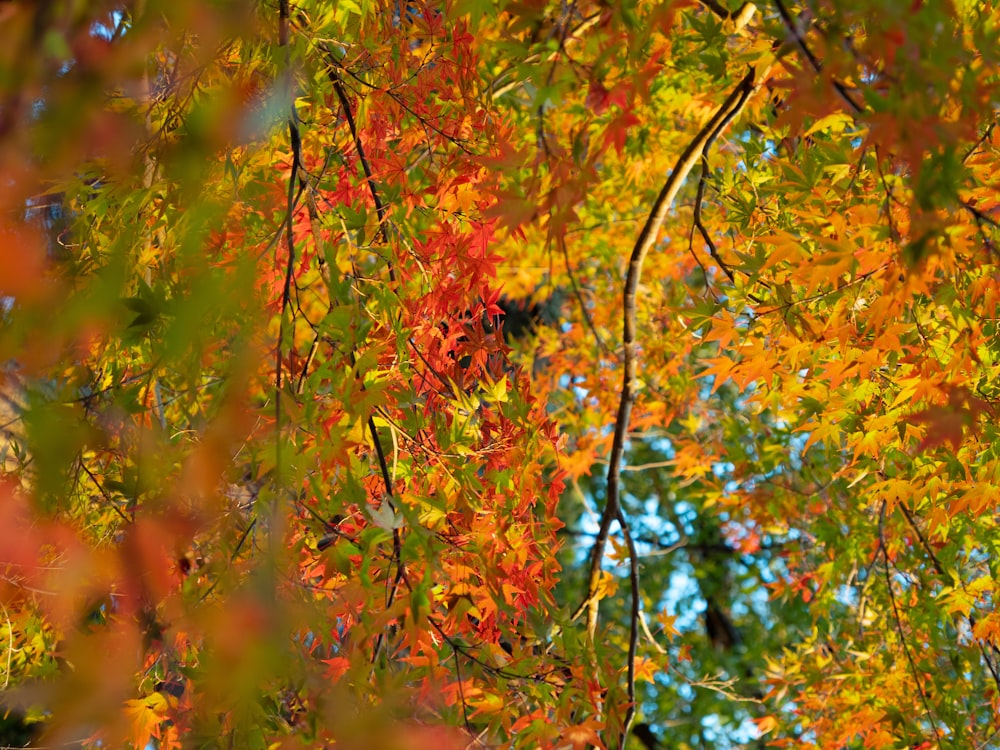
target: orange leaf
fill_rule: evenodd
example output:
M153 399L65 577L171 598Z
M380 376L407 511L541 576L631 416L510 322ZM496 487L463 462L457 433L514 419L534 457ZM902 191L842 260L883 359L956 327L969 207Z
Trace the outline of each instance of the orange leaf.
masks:
M152 737L159 737L159 726L165 717L168 707L167 697L160 693L154 693L145 698L125 701L125 712L129 716L132 726L131 739L137 747L145 747Z
M666 610L662 610L656 617L657 622L661 625L665 634L672 638L681 636L675 625L677 618L676 616L667 614Z
M756 724L759 735L763 736L774 730L778 725L777 719L773 716L765 716L754 720Z
M655 683L655 675L660 669L659 665L651 659L644 657L638 657L635 662L635 676L637 680L644 680L650 683ZM622 668L622 672L627 671L627 666Z
M605 746L598 735L598 731L604 727L598 722L591 720L587 720L580 724L570 727L563 731L561 739L568 743L575 750L585 750L589 747L596 747L602 750L606 750Z

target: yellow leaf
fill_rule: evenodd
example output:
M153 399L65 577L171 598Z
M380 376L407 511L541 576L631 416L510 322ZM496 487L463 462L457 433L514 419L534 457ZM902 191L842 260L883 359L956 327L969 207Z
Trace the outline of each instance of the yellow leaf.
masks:
M623 562L627 560L629 556L627 545L622 542L618 541L615 537L611 536L609 540L613 548L613 552L609 556L614 562Z
M635 676L637 680L644 680L651 683L655 683L655 675L660 669L659 665L649 658L643 657L637 657L635 663ZM622 672L627 671L627 666L621 669Z
M145 698L125 701L125 711L131 722L132 726L131 737L137 747L144 747L151 738L159 735L159 727L165 716L168 709L168 703L166 697L160 693L154 693Z
M507 401L508 385L506 375L494 383L490 384L484 384L484 396L489 403L502 403Z
M599 600L615 594L618 587L618 579L612 574L606 571L601 571L600 576L595 591L595 599Z
M678 422L684 427L686 431L692 434L696 434L702 425L702 418L692 412Z
M950 614L958 614L962 616L967 616L971 610L975 599L965 591L960 588L947 588L937 597L945 602L945 609Z
M676 628L675 623L677 618L676 615L669 615L666 610L663 610L657 615L656 620L661 626L665 634L671 638L680 636L680 632Z
M759 734L761 737L774 730L778 725L776 718L772 716L767 716L754 720Z
M928 528L928 536L935 538L943 542L947 541L950 530L950 517L946 510L940 506L935 506L930 509L927 520Z
M851 115L841 112L828 115L819 119L806 131L805 136L809 136L817 132L823 131L827 131L833 134L844 132L845 127L854 124L854 119Z
M506 708L506 704L502 696L491 693L484 693L481 698L467 701L474 709L473 713L470 715L470 719L482 715L498 714Z

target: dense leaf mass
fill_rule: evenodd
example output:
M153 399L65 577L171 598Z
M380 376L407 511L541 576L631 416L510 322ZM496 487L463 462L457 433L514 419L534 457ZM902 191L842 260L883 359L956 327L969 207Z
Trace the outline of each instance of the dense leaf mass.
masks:
M1000 737L1000 548L1000 330L999 135L1000 12L986 0L771 0L757 5L729 0L340 0L76 2L0 3L0 418L3 424L0 522L0 745L160 748L732 748L988 748Z

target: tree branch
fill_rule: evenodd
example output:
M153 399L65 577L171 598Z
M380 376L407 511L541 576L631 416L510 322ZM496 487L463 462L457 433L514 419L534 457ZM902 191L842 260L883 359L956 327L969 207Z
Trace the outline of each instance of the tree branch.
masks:
M383 243L388 246L389 242L387 210L381 199L373 172L365 152L344 85L337 71L339 65L328 57L327 62L327 75L334 89L345 115L353 144L358 155L379 220L379 230ZM372 414L367 421L386 495L384 500L395 513L393 482L384 451ZM386 606L387 610L393 604L401 582L406 581L406 569L402 559L402 547L400 529L393 528L393 557L396 567L396 572L386 594ZM376 661L384 643L384 633L380 633L373 649L372 663ZM393 263L390 258L388 269L390 281L395 282ZM356 361L353 349L350 353L351 367L355 367Z
M921 681L921 675L916 665L903 631L902 623L891 581L891 563L886 545L884 525L886 510L886 504L883 500L879 513L878 530L878 550L883 557L885 582L898 637L921 701L927 714L935 739L942 737Z
M356 122L354 118L343 82L338 74L335 62L328 60L327 75L332 84L345 115L354 145L360 161L379 221L379 230L384 244L388 247L387 212L381 200L375 178L358 132ZM390 280L395 282L395 275L393 265L390 259L388 270Z
M282 369L283 348L286 332L286 316L291 303L291 289L296 251L293 231L294 225L294 212L297 200L295 187L301 162L301 138L292 86L291 64L289 42L289 21L290 7L289 0L279 0L279 13L278 45L285 51L284 92L290 108L287 121L292 157L292 162L288 180L284 228L287 256L283 283L275 357L274 395L275 403L275 486L280 493L282 481L282 442L281 438L282 418ZM280 542L278 538L279 505L272 501L269 513L267 533L271 552L276 551Z
M922 548L931 561L933 568L941 582L946 585L950 582L950 578L941 562L917 524L913 516L905 505L900 504L899 507L908 525L919 541ZM993 659L986 652L982 640L975 639L982 658L996 686L1000 691L1000 675L994 665ZM971 610L965 617L971 631L974 635L977 625L977 619ZM956 572L954 576L964 592L968 593L965 582ZM991 643L991 648L995 655L1000 655L1000 650L996 645Z
M621 470L627 432L637 387L636 295L645 258L656 242L659 231L684 181L701 157L705 149L741 111L758 85L755 70L751 67L712 117L701 129L684 150L656 199L631 253L623 294L623 377L619 406L615 422L607 479L607 499L601 518L600 528L591 553L587 592L574 617L588 610L587 632L592 642L595 635L598 617L599 601L597 595L603 559L612 523L617 520L622 528L628 542L631 538L621 506ZM632 569L632 614L630 628L629 694L630 704L621 740L624 744L634 712L634 645L638 631L638 590L637 571ZM634 545L630 545L630 556L636 566Z
M795 21L782 0L775 0L775 4L782 19L791 36L816 73L820 73L822 69L822 63L807 44ZM856 114L861 114L865 108L854 99L849 88L838 80L831 79L833 87L842 98Z

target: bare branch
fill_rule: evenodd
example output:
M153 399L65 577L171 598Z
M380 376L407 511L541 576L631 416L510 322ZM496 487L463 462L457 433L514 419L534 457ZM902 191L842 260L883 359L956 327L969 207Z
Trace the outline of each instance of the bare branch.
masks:
M603 559L612 523L618 520L628 544L631 539L626 518L621 508L621 471L630 416L636 396L637 381L636 295L645 258L656 242L661 227L684 181L701 158L705 149L741 111L758 85L755 70L751 67L716 112L691 141L681 155L655 201L630 256L623 295L623 380L607 474L607 500L602 513L600 528L591 553L587 592L574 617L586 610L588 614L587 630L591 641L595 635L598 617L599 601L597 595ZM634 545L630 544L632 596L628 688L630 703L621 739L623 745L634 713L634 662L639 623L637 560Z

